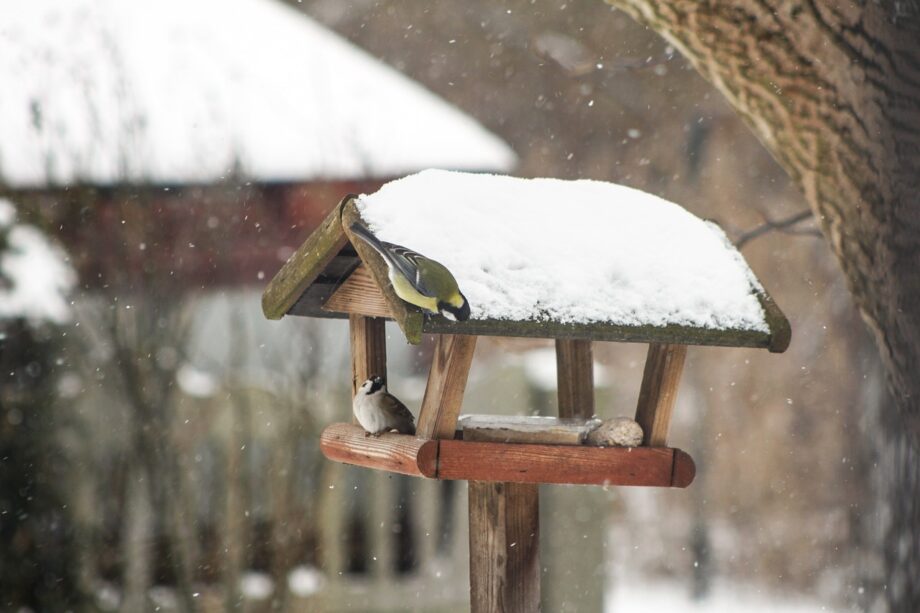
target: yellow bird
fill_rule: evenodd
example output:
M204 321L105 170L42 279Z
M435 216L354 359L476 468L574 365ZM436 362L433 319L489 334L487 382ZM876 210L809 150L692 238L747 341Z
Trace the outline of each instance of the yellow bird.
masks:
M405 301L433 314L439 314L452 321L466 321L470 315L470 305L460 290L452 273L443 265L403 246L381 241L360 223L355 222L350 227L351 231L382 256L388 267L388 276L397 295Z

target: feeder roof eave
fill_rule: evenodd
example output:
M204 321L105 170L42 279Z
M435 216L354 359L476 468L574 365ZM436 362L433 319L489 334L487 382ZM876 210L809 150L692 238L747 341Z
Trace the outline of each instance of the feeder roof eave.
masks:
M464 334L486 336L543 338L566 338L605 341L697 345L731 347L765 348L774 353L782 353L787 349L791 338L791 329L787 319L766 292L757 295L765 311L770 332L739 329L719 329L678 325L657 326L647 325L624 325L606 322L580 323L570 323L555 321L471 320L461 323L452 322L440 317L432 317L423 322L422 333L441 334Z
M679 325L658 326L646 325L625 325L606 322L570 323L549 320L539 321L480 319L454 323L440 317L426 317L397 298L387 279L385 265L376 253L357 242L357 255L341 255L349 239L345 227L360 217L351 195L343 199L291 257L268 285L262 296L263 312L268 319L279 319L287 314L330 318L346 315L322 310L321 304L363 260L381 295L392 318L399 324L410 343L419 343L422 333L541 338L573 338L603 341L682 344L762 348L778 353L787 350L791 336L791 329L787 319L766 291L758 292L757 297L764 311L769 332L740 329L719 329ZM322 289L308 300L303 300L311 289ZM317 282L323 277L329 277L323 285Z

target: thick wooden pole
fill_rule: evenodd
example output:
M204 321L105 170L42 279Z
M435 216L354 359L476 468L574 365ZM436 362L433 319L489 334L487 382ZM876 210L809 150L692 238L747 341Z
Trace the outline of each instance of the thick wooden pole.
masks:
M591 341L578 339L556 339L558 406L559 417L578 417L591 418L595 413L594 396L593 365L593 354Z
M476 613L528 613L540 610L539 513L537 484L479 482L471 481L469 485L471 612Z
M661 344L651 344L648 351L635 419L642 427L644 432L643 445L650 446L666 446L672 412L676 400L679 383L687 351L686 345Z

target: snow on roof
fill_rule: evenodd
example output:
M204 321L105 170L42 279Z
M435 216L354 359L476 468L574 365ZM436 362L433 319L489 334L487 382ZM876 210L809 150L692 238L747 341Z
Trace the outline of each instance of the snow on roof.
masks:
M470 303L473 319L548 320L569 323L603 322L631 326L672 324L715 329L734 329L770 332L755 292L763 290L744 260L717 225L701 220L678 205L639 190L606 182L529 179L428 170L388 183L374 194L361 196L357 202L362 217L380 239L409 247L444 264L453 272Z
M28 0L0 0L0 173L0 184L22 188L81 182L96 184L210 182L232 175L264 181L394 177L433 165L466 170L509 170L516 158L506 144L470 118L406 77L295 10L272 0Z
M70 309L66 296L76 282L76 274L67 262L65 254L50 242L38 229L31 226L15 223L16 211L12 203L0 198L0 319L24 318L32 322L48 321L62 323L68 319Z

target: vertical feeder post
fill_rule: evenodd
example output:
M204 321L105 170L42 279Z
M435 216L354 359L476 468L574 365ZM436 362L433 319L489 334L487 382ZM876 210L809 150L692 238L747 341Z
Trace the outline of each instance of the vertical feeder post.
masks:
M494 613L531 612L540 610L540 589L538 488L533 484L470 481L469 486L470 577L471 609L472 613Z
M386 353L385 320L381 318L352 314L349 317L351 356L352 362L352 396L356 394L360 385L372 375L378 375L386 379Z
M576 417L589 419L595 414L593 368L593 355L592 344L590 340L573 339L556 339L558 406L559 418Z
M394 516L393 493L388 473L374 471L371 477L372 503L368 510L369 516L364 518L370 534L371 550L375 559L372 573L376 581L386 581L394 570L394 553L392 528ZM352 392L354 396L360 386L371 376L376 375L387 380L386 355L385 319L351 314L349 320L352 367Z
M672 412L676 400L679 383L687 351L686 345L666 344L650 344L640 390L635 419L644 430L643 446L666 446Z

